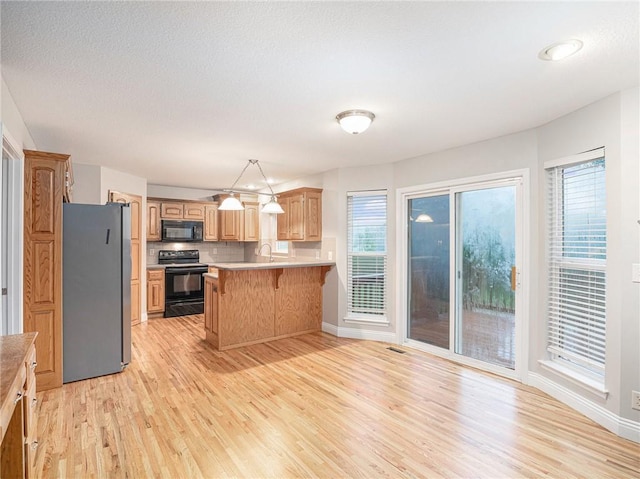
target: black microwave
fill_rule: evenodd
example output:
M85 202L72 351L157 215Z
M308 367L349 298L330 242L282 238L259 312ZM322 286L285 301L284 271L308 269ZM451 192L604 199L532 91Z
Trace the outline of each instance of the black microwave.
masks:
M203 242L203 222L199 221L164 220L162 220L162 225L161 240L164 242Z

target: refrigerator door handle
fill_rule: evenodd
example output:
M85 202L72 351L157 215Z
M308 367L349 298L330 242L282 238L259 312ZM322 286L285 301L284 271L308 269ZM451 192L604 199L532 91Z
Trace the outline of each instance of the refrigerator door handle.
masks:
M110 234L110 228L107 229L106 244L109 244Z

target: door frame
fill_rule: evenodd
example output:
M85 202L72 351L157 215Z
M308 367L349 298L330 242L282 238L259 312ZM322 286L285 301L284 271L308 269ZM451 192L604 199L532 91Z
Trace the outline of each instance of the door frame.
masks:
M8 265L0 265L0 267L7 268L7 284L8 294L6 298L9 320L7 324L8 330L5 334L20 334L23 330L23 217L24 159L24 155L18 144L6 130L2 127L2 150L7 152L10 159L7 165L7 184L8 189L7 222L8 229L7 234L7 253Z
M526 383L529 358L529 300L530 276L530 170L526 168L479 176L463 178L401 188L396 190L396 211L398 224L396 242L398 250L396 269L397 276L396 289L396 313L399 344L417 349L463 364ZM446 192L455 196L456 192L482 188L486 184L500 185L502 181L520 179L521 187L517 188L516 207L516 266L518 270L516 296L516 303L518 310L515 338L516 350L516 369L512 370L457 354L452 347L454 339L456 281L450 281L450 298L452 302L450 310L450 348L446 349L409 339L407 323L408 317L408 200L424 195L429 196ZM456 235L451 234L450 258L451 278L455 278L455 249ZM450 206L450 220L455 222L455 200Z

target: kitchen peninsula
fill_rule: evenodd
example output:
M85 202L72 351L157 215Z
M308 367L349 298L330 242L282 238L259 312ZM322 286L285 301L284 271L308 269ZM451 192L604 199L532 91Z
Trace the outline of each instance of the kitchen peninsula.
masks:
M334 262L274 262L270 263L219 263L210 265L218 272L205 274L205 324L206 340L219 350L223 350L322 330L322 290L327 272L334 266Z

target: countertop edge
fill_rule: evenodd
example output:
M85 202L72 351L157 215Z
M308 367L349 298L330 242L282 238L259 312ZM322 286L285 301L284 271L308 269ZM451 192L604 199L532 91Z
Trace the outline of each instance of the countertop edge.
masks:
M211 263L210 266L217 268L220 270L228 270L232 271L237 270L272 269L287 268L319 267L324 266L335 266L336 263L332 261L318 261L316 262L264 262L252 263L248 262L244 263Z

